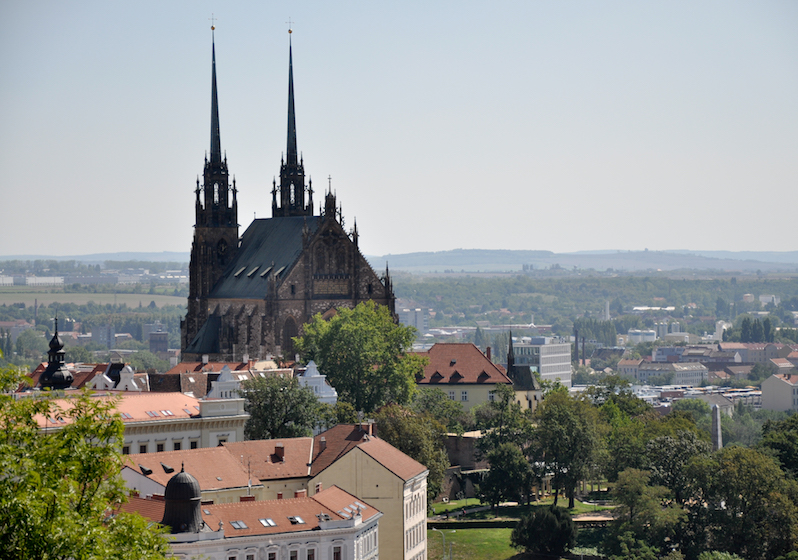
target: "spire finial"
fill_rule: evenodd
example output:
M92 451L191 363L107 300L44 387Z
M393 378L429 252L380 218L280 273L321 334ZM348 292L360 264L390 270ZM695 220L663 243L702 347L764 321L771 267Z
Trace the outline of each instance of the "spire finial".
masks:
M222 153L220 143L219 114L218 109L217 81L216 76L215 47L215 36L212 35L212 96L211 119L211 140L210 161L217 164L222 162ZM212 34L215 29L215 25L212 25ZM213 16L211 19L216 20Z
M215 30L215 21L219 18L215 18L214 14L212 12L212 17L208 19L212 22L211 29L212 31Z

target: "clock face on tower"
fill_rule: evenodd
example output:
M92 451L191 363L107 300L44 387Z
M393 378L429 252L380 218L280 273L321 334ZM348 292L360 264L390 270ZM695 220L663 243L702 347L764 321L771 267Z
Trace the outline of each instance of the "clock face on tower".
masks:
M228 245L227 247L227 242L222 238L217 245L217 253L219 264L222 265L226 264Z

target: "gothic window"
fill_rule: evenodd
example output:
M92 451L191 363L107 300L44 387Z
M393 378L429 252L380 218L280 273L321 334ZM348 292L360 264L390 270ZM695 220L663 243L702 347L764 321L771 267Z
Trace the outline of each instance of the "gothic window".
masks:
M227 261L227 243L224 239L220 239L217 245L217 255L218 261L221 266L225 265Z
M298 329L294 318L289 316L284 323L282 335L282 349L283 355L289 357L294 355L294 344L292 338L298 336Z

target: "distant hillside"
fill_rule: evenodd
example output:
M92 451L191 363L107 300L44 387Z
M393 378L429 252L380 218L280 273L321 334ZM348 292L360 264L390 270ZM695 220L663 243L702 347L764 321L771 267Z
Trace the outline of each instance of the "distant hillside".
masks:
M371 256L367 259L379 270L387 263L391 269L412 272L433 272L456 271L477 272L520 271L527 265L536 270L560 267L566 269L591 269L599 271L611 270L620 272L693 270L702 271L757 272L798 271L798 252L756 252L706 251L604 251L569 253L554 253L549 251L519 250L474 250L458 249L449 251Z

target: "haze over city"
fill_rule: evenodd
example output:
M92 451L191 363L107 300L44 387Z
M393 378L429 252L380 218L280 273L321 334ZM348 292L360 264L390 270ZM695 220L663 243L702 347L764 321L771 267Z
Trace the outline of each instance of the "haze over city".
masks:
M349 229L356 219L363 253L378 255L461 248L575 250L704 249L794 251L794 212L798 199L798 6L792 2L635 2L352 3L98 2L63 3L7 1L0 5L2 54L0 164L4 177L0 254L69 255L118 251L188 251L191 245L195 181L210 143L211 14L214 18L222 145L239 191L239 220L245 229L253 217L271 216L271 184L285 150L289 17L292 25L298 144L319 203L331 177Z

